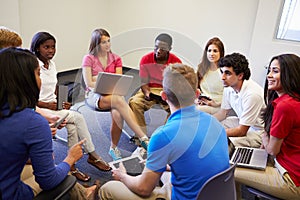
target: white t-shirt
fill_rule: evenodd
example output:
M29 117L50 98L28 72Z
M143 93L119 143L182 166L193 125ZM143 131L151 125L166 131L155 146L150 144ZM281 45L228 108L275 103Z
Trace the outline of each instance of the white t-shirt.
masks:
M41 87L39 99L39 101L46 102L55 102L57 101L55 93L57 81L57 73L55 64L51 59L49 63L49 67L47 70L44 66L44 64L43 62L39 60L40 67L41 67L40 73L41 83L42 81Z
M235 92L232 87L224 87L223 98L221 108L224 109L233 109L236 113L239 119L239 124L249 126L256 131L262 131L264 128L263 113L265 109L265 105L263 97L263 88L256 83L252 80L244 80L240 92L238 93Z

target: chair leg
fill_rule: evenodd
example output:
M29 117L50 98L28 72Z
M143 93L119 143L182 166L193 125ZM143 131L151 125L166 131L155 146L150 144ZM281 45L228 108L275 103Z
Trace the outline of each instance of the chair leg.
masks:
M57 135L55 135L54 137L53 135L53 140L60 140L66 143L68 143L67 139L65 139Z

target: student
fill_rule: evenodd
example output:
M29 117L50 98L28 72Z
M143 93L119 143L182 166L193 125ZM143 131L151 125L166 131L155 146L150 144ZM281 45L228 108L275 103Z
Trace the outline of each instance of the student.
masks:
M82 64L82 72L86 87L86 103L91 107L97 110L110 110L112 118L111 137L111 144L109 152L114 161L122 158L121 153L117 147L122 132L123 124L124 119L128 125L135 133L139 138L144 148L147 149L148 137L144 134L140 128L136 123L134 116L131 109L130 109L123 96L115 95L103 95L97 94L93 92L93 88L95 88L96 79L99 72L107 72L111 73L122 74L122 62L120 57L113 53L111 51L110 35L106 30L102 29L97 29L93 31L89 49L89 54L84 56Z
M252 80L249 80L251 74L246 57L238 53L232 53L234 54L227 55L219 60L218 64L222 74L221 78L224 86L223 98L222 100L221 109L213 115L223 124L226 129L227 137L228 135L236 147L237 146L260 147L261 143L261 137L264 128L263 115L265 105L263 102L263 91L262 87ZM226 116L232 108L238 116Z
M167 102L171 110L171 114L166 124L155 131L150 140L148 150L148 155L145 168L142 174L134 177L126 174L122 167L113 171L113 178L117 181L112 181L108 182L100 188L99 194L103 200L108 199L144 199L153 200L159 198L170 199L196 199L199 190L206 180L229 167L229 158L226 133L221 124L212 116L204 112L199 111L194 103L194 99L198 96L200 92L197 88L197 77L193 68L182 64L172 64L165 68L163 74L163 90L161 94L162 99ZM169 164L172 175L171 181L172 185L168 184L161 188L155 186L166 169Z
M149 110L153 105L158 104L169 114L170 112L168 105L163 101L161 100L160 93L162 90L162 79L163 81L162 73L164 69L168 64L175 63L181 63L181 60L176 56L170 52L172 48L172 37L165 33L161 33L155 38L155 42L154 51L147 54L143 56L140 62L140 68L139 75L141 79L141 90L138 91L136 95L135 95L129 99L129 105L135 115L139 126L143 129L144 133L148 133L147 132L146 124L144 115L145 111Z
M267 105L266 113L264 113L265 127L265 132L262 138L262 146L270 155L274 157L277 163L287 171L283 176L279 173L278 168L269 163L265 171L237 168L235 174L235 180L240 183L245 184L282 199L299 199L300 195L300 125L300 78L300 58L293 54L284 54L275 56L271 59L268 70L265 87L265 101Z
M219 38L215 37L209 40L206 45L203 54L202 59L199 65L197 70L198 80L198 86L201 91L201 95L208 97L210 99L202 98L197 98L196 102L199 106L196 107L199 109L210 114L216 113L220 108L222 99L223 91L223 85L221 79L221 75L220 71L218 67L218 62L220 58L224 57L224 46L222 42Z
M111 169L107 163L95 152L95 148L93 142L92 144L91 136L88 130L85 120L81 114L75 111L69 110L71 105L69 102L63 102L63 110L57 110L57 103L55 91L56 91L57 79L57 75L55 63L52 60L55 54L56 50L55 46L56 42L55 38L50 34L46 32L39 32L34 35L32 40L30 49L38 58L39 63L41 68L41 76L42 82L41 89L39 97L38 106L41 108L45 109L49 112L62 116L67 112L69 113L66 126L68 133L68 147L72 146L80 139L86 138L86 143L83 145L88 154L87 162L95 167L100 170L104 171L108 171ZM71 174L81 181L89 181L91 177L86 174L81 172L73 164L71 167Z
M19 34L7 28L2 26L1 28L0 26L0 49L4 48L13 47L21 47L22 45L22 40ZM59 118L59 116L55 115L52 114L42 110L38 107L36 107L36 112L37 112L47 119L50 124L50 126L54 124ZM53 136L56 134L57 128L53 127L51 127L51 131ZM65 124L64 122L63 124L58 127L58 128L62 128Z
M86 140L82 140L71 147L65 159L60 163L55 165L53 158L52 141L51 132L48 123L45 118L38 114L35 110L39 95L39 90L41 86L40 69L37 59L30 51L16 48L7 48L0 51L0 80L1 84L0 91L0 134L1 138L0 145L0 157L6 160L0 163L0 190L2 194L1 200L15 199L30 200L42 190L49 190L54 188L65 179L72 165L82 157L82 145ZM87 189L77 183L70 193L72 199L89 199L97 186L93 186ZM32 163L32 168L23 169L28 158ZM24 182L20 179L25 173L31 175Z

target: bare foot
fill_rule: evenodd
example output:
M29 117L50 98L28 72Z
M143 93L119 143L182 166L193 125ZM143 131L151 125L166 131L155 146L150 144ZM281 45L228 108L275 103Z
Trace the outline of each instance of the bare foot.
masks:
M97 186L95 185L93 185L87 188L86 189L86 194L88 199L94 199L94 193Z

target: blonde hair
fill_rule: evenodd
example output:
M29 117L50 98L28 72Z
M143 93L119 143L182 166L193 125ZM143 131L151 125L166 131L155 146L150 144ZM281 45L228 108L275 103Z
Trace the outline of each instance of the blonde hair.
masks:
M164 70L163 75L163 89L167 96L169 101L175 106L180 107L184 107L192 105L194 103L196 88L197 90L197 77L196 73L193 68L184 64L178 63L174 63L176 64L171 64L167 66Z
M20 47L22 44L22 40L20 36L15 32L5 27L0 27L0 49L10 47Z

